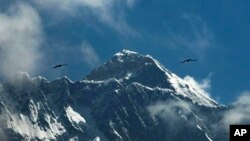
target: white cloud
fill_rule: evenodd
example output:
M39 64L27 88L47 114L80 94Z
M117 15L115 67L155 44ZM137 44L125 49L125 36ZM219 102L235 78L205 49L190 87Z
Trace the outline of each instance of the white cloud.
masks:
M81 47L81 51L84 62L86 63L91 67L96 67L96 64L97 66L100 62L99 56L98 56L92 46L88 43L84 42Z
M98 20L119 32L119 33L124 34L135 35L136 37L138 33L131 28L125 19L125 15L122 7L125 6L129 7L133 7L135 3L135 0L83 0L46 0L40 1L42 0L37 0L34 2L40 6L40 7L44 8L48 8L56 12L56 11L60 11L60 15L65 15L65 13L71 14L75 15L76 14L82 13L86 15L92 15L97 16ZM63 12L64 14L61 13Z
M152 117L158 116L162 119L166 121L170 124L172 123L174 124L181 118L182 118L186 119L185 115L189 114L191 111L191 105L186 102L182 101L172 101L168 100L170 101L164 101L166 102L160 101L155 104L148 106L147 109L151 115Z
M0 14L0 64L1 68L0 70L0 74L5 76L10 76L18 71L26 71L32 73L36 71L38 66L37 66L40 56L39 49L42 39L42 29L39 16L37 13L30 5L22 3L18 3L13 5L5 12Z
M35 0L35 4L36 3L44 8L54 8L56 7L53 7L57 5L56 9L68 12L76 10L78 10L74 8L76 8L83 7L99 9L103 9L109 6L113 3L113 0L73 0L75 1L69 0L45 0L41 1L39 0Z
M231 110L226 111L226 112L223 117L222 122L225 128L229 128L227 127L231 124L242 124L250 123L250 92L248 91L244 92L239 97L233 104L233 107L229 109Z
M211 74L209 74L208 77L202 80L201 81L201 82L196 81L194 78L188 75L184 77L184 81L188 82L187 83L192 85L195 90L201 94L205 94L206 96L210 96L209 91L211 88Z

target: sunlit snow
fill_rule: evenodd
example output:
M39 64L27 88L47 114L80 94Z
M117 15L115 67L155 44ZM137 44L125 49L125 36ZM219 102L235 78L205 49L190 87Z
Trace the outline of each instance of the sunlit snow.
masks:
M73 110L69 105L66 109L66 112L67 116L71 122L77 123L78 124L82 122L82 123L86 123L85 119L78 113Z

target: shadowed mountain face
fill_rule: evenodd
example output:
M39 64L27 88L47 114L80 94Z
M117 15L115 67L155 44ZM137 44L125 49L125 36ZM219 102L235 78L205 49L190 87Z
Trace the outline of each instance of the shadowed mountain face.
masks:
M82 80L74 82L65 77L50 82L42 77L31 78L27 73L20 73L13 79L7 82L0 84L0 140L30 140L89 141L166 141L209 141L213 140L218 141L228 140L227 130L219 130L215 127L219 124L223 114L228 108L220 105L188 83L165 68L157 61L150 56L145 56L131 51L123 50L115 55L103 65L94 70Z

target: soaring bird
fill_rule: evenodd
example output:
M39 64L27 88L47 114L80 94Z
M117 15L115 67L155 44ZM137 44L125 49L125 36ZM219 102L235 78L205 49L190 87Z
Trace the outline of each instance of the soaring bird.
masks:
M57 68L69 65L67 64L60 64L55 66L52 68Z
M197 61L197 59L186 59L186 60L179 62L181 63L185 63L188 62L186 63L193 61Z

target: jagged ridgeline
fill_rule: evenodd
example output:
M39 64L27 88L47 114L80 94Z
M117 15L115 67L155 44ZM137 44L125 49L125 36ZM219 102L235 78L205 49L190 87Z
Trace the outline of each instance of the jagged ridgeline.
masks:
M212 141L210 140L218 141L229 140L225 132L218 133L213 126L220 122L221 114L228 107L222 106L187 82L165 68L159 62L148 55L141 55L135 52L124 50L115 55L109 60L101 66L95 69L82 80L73 82L66 77L61 78L53 81L49 81L42 77L31 78L28 73L18 73L15 78L4 83L0 84L0 141L8 140L12 141L31 140L80 141Z

